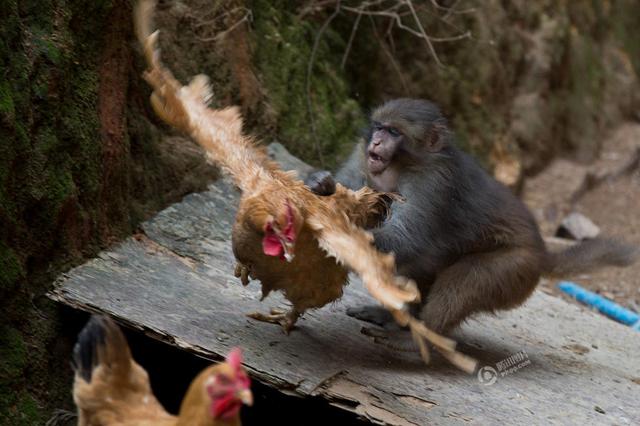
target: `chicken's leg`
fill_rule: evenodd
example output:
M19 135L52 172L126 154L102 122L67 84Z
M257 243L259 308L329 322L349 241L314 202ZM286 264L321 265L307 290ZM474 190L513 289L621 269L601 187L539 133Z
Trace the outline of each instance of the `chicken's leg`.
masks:
M289 334L291 330L294 326L301 313L292 307L289 311L285 311L277 309L271 309L270 314L265 314L258 312L247 314L248 317L260 321L281 325L285 334Z
M243 285L243 286L247 286L249 284L250 278L249 273L250 275L250 271L249 267L239 262L237 262L235 266L234 273L234 275L240 279Z

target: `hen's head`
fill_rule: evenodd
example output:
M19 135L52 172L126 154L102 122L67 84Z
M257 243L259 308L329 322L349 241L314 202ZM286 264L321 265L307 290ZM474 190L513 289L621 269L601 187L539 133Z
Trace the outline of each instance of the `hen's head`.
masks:
M205 384L206 390L211 400L211 414L214 419L230 419L238 415L240 409L243 404L252 405L253 401L253 397L250 387L250 380L242 366L242 353L239 348L235 348L228 355L225 362L215 366L211 374L208 378Z
M279 257L290 262L294 256L294 249L297 236L297 230L296 223L297 215L295 211L288 200L286 200L284 210L276 217L269 216L263 227L264 237L262 241L263 251L265 255Z

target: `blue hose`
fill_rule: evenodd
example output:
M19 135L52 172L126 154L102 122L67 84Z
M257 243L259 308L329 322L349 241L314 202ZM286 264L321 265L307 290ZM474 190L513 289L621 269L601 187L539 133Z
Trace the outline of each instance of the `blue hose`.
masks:
M635 330L640 331L640 314L636 313L621 306L593 292L587 290L575 283L566 281L562 281L557 285L561 290L581 302L589 306L595 307L598 311L617 321L630 326Z

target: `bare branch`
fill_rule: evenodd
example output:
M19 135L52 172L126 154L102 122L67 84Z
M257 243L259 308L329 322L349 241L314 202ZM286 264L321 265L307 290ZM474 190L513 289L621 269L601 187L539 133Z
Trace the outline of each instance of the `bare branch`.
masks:
M346 62L352 46L353 41L359 25L361 18L363 15L362 14L358 14L355 21L349 38L348 43L343 56L341 63L341 69L344 69Z
M213 41L217 41L223 38L232 31L243 23L252 21L252 15L250 11L238 21L225 30L211 37L198 37L199 40L205 42Z
M379 35L374 22L372 16L368 15L373 28L374 34L380 45L383 51L387 56L390 62L397 74L403 88L405 95L409 96L409 90L404 76L401 71L400 67L397 62L395 58Z
M466 31L460 34L444 37L435 37L427 34L417 12L412 0L397 0L391 5L383 9L371 9L372 6L378 6L384 3L384 0L364 1L359 6L355 7L351 6L342 6L342 10L354 14L358 17L362 15L386 17L390 18L395 25L402 30L408 32L414 36L424 39L428 50L431 56L433 56L438 65L442 65L432 43L443 42L448 42L471 38L471 31ZM411 15L417 29L415 29L405 24L402 17ZM436 17L450 26L454 26L451 23L444 21L442 17L436 15ZM389 27L386 32L385 37L390 36L392 28ZM438 6L438 10L450 10L443 6ZM475 9L468 9L461 11L455 11L468 13ZM401 10L404 6L408 10Z
M430 37L426 33L414 8L412 0L404 0L410 9L415 21L416 25L418 26L419 30L427 45L427 46L435 60L438 65L443 66L434 48Z
M196 35L199 41L205 42L218 41L223 38L245 22L252 22L253 18L252 10L244 7L236 7L213 16L215 17L206 20L203 18L217 12L217 8L208 12L201 16L196 16L189 13L189 17L195 21L194 26L195 29L207 29L211 30L222 19L235 16L239 12L243 12L243 15L234 23L224 30L213 35L202 36Z
M430 0L431 4L437 9L440 10L448 12L446 13L448 14L444 16L448 16L452 14L464 14L473 13L477 10L474 8L463 9L459 10L455 9L455 7L459 2L459 0L456 1L453 5L448 7L439 5L436 0Z

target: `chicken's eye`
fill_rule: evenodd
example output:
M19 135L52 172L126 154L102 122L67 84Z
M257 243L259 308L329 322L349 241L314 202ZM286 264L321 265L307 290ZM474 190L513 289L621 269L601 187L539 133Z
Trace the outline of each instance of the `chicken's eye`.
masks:
M228 377L224 375L218 375L214 377L214 384L217 386L228 386L232 384L232 380Z

